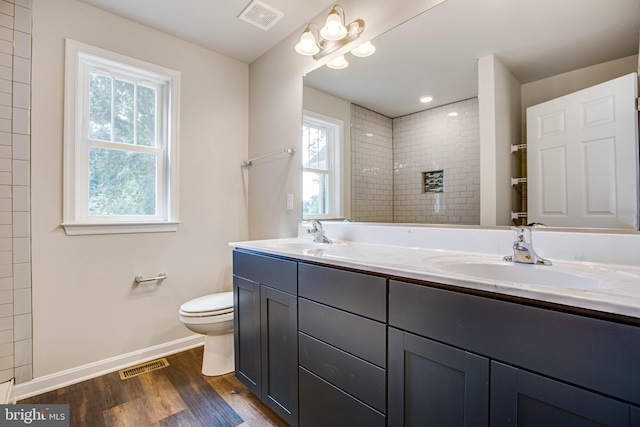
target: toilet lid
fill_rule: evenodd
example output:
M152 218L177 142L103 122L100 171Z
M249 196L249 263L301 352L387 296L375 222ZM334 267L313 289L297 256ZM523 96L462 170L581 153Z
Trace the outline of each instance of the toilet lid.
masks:
M224 292L208 295L207 295L191 300L185 303L180 307L180 311L187 314L196 314L201 315L205 313L218 314L222 314L233 311L233 292Z

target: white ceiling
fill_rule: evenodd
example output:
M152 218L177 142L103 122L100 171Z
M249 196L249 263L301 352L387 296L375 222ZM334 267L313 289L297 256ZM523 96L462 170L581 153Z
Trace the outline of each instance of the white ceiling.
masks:
M80 0L80 1L177 37L248 64L252 62L331 5L332 0L261 0L261 2L285 15L266 32L237 18L252 0Z
M392 118L478 96L478 74L477 59L494 53L522 84L570 71L620 58L638 54L640 34L640 0L447 0L434 8L374 39L377 50L370 58L358 58L348 55L349 67L343 70L332 70L324 66L305 76L305 84L347 100ZM434 96L434 102L422 105L417 99L424 95Z
M496 54L520 82L524 83L568 71L638 53L638 42L640 35L640 0L447 0L429 11L375 39L377 54L368 58L357 58L347 55L351 65L346 70L333 70L323 67L309 74L304 82L391 117L395 117L424 109L424 105L416 105L416 98L421 95L433 95L436 99L429 107L477 96L477 59L492 53ZM79 0L86 3L183 39L224 55L249 64L334 3L327 0L261 0L267 5L283 13L284 17L266 32L236 18L252 0ZM402 0L381 0L370 3L376 7L401 7Z

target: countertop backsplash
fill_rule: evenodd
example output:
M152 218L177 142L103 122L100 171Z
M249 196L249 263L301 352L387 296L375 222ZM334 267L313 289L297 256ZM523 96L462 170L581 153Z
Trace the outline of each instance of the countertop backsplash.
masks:
M502 257L513 253L514 232L508 227L438 226L407 224L390 224L326 221L322 222L326 236L331 239L367 243L483 254ZM533 245L537 253L551 261L556 260L628 265L636 266L640 264L640 232L613 230L580 230L541 228L534 228L532 235ZM301 222L298 227L298 237L309 237L307 231L311 225L307 222Z

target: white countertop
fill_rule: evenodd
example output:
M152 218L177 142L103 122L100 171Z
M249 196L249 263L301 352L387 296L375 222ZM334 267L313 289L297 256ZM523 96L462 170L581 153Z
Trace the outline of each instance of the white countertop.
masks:
M547 302L608 313L640 318L640 267L636 265L627 265L582 261L551 259L553 266L538 266L509 263L502 260L502 256L492 253L472 252L341 240L330 244L316 243L306 237L232 242L229 246L335 266L344 267L410 279L432 282ZM472 276L449 270L462 264L494 264L499 268L524 273L522 280L489 280L476 275ZM589 289L571 288L565 286L571 281L559 280L564 286L555 286L551 284L529 283L528 277L539 275L544 278L549 272L575 276L592 284Z

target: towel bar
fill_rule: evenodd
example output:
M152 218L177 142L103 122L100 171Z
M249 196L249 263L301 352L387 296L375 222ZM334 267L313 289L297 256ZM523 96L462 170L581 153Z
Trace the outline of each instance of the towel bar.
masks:
M291 155L295 154L295 149L293 148L286 148L280 151L268 154L251 159L243 161L243 165L246 166L252 166L254 161L262 159L268 157L276 155L282 153L286 153Z
M156 277L147 278L143 278L143 276L139 275L135 276L134 280L137 284L138 283L153 281L159 281L163 280L167 278L167 274L163 272L162 272Z

